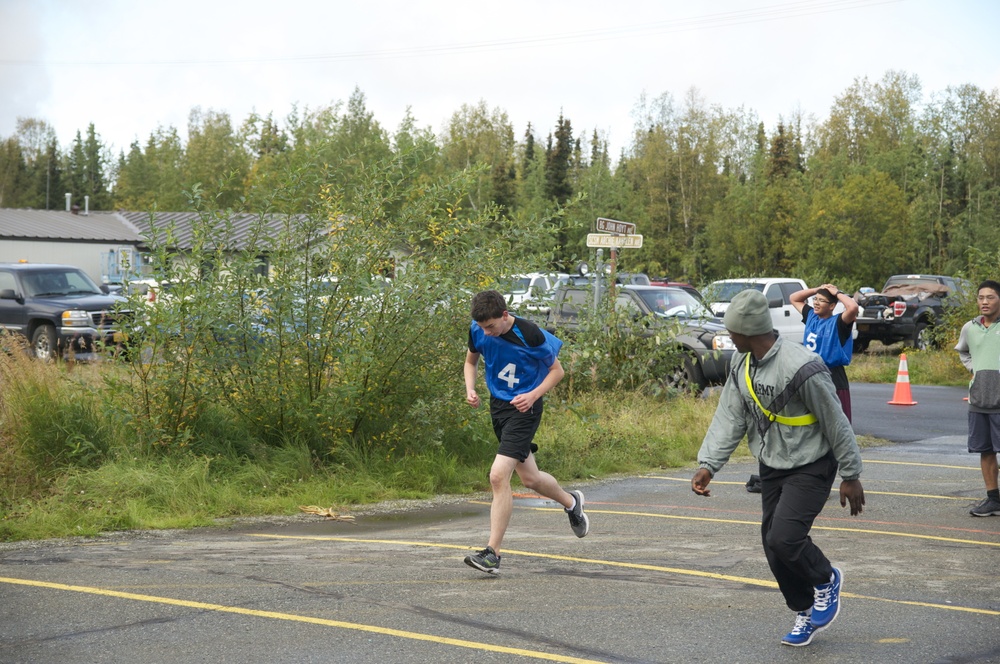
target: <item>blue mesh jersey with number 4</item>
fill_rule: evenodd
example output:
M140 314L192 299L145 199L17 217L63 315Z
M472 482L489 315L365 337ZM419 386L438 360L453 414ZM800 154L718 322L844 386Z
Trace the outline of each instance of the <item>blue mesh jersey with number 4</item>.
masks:
M516 395L529 392L542 383L556 359L563 342L531 321L515 317L511 330L498 338L486 335L474 320L471 324L469 335L469 350L482 355L485 366L485 375L487 386L492 396L510 402Z

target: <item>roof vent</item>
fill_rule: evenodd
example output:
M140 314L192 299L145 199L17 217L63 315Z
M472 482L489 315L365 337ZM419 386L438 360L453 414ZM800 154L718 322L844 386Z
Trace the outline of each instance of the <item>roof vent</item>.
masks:
M66 204L66 210L68 213L71 209L71 199L72 195L71 193L67 193L65 194Z

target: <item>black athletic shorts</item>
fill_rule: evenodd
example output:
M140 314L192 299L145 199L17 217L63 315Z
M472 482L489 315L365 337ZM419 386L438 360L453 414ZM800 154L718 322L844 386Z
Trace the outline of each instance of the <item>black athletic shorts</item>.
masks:
M968 451L972 453L985 454L1000 453L1000 413L982 413L969 411L968 416L969 431L968 438Z
M519 411L508 402L491 398L491 414L494 431L499 442L498 455L510 457L522 462L526 460L530 454L537 452L538 446L532 442L541 420L543 407L541 399L537 400L529 412L523 413Z

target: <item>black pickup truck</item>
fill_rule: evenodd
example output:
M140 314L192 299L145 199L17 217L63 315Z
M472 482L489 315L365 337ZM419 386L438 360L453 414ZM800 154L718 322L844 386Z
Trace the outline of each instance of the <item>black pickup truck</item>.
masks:
M682 288L634 285L619 285L614 288L615 311L634 320L648 320L652 323L645 327L645 335L652 335L665 328L675 332L669 341L685 354L685 362L661 380L670 387L699 391L711 384L720 384L725 382L731 357L735 347L724 326L704 305ZM525 315L554 334L575 332L581 325L581 313L592 309L595 296L593 287L579 285L562 285L555 290L551 300L540 307L528 308Z
M936 321L947 307L958 304L958 300L964 293L971 292L972 285L965 280L948 276L914 274L890 276L880 292L854 295L860 307L856 322L857 336L854 342L854 352L863 353L873 339L887 345L902 341L917 349L926 349L931 343L931 331Z
M122 308L125 298L105 293L79 268L65 265L18 263L0 263L0 329L27 338L33 355L42 360L58 359L65 351L78 354L91 353L101 344L114 344L120 341L118 322L131 314Z

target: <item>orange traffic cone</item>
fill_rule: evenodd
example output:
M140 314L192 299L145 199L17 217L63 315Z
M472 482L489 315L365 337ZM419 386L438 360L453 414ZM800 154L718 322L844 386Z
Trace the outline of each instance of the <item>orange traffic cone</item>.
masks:
M886 403L893 405L915 405L918 403L912 399L906 356L904 352L900 357L900 361L894 395L892 400Z

